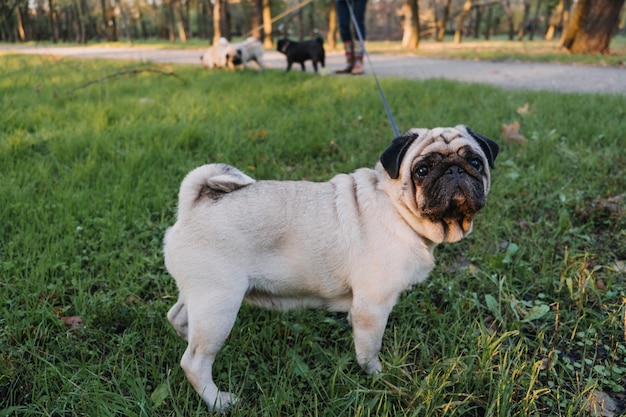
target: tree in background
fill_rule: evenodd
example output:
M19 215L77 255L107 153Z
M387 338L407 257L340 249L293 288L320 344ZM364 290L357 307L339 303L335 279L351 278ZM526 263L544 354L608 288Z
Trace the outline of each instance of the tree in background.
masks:
M560 28L562 32L563 27L567 25L571 0L559 0L558 4L554 8L551 13L549 19L549 25L545 35L545 40L552 40L556 31Z
M455 33L454 42L456 43L460 43L462 39L463 30L464 30L465 21L471 10L473 5L473 0L465 0L462 10L457 20L457 25Z
M332 49L336 49L337 45L338 29L336 8L334 0L331 0L329 4L328 19L328 27L329 27L326 40L331 50Z
M0 40L9 42L46 41L85 43L91 41L115 41L154 38L185 42L193 37L204 39L211 43L222 37L229 39L252 35L260 38L268 50L273 48L276 25L286 35L300 37L324 36L328 50L335 49L338 37L334 0L288 0L0 0ZM545 36L548 40L560 36L563 45L571 52L608 52L608 45L619 24L619 15L625 0L486 0L371 0L366 18L369 40L401 40L404 48L418 48L420 40L429 38L444 41L444 35L454 34L456 43L471 32L476 39L483 33L486 40L499 33L508 33L510 40Z
M228 4L227 0L214 0L213 9L213 25L214 29L213 38L213 44L216 44L221 37L226 37L224 38L230 39L231 35L230 26L230 13L228 9Z
M402 8L403 25L402 48L417 49L419 45L420 37L419 12L418 0L406 0L406 1Z
M263 12L262 10L264 35L263 44L264 48L273 49L272 23L271 12L271 0L263 0Z
M609 53L609 44L618 27L620 13L625 1L626 0L578 0L574 7L571 19L562 39L562 45L568 50L573 53L600 53L605 54Z
M450 16L450 11L452 0L444 0L444 3L441 9L441 15L438 14L437 5L437 1L433 2L433 9L434 18L436 29L436 41L441 42L443 41L446 29L446 26L449 20Z
M508 36L509 40L513 40L514 36L514 30L513 13L510 0L502 0L502 7L507 19L508 25Z

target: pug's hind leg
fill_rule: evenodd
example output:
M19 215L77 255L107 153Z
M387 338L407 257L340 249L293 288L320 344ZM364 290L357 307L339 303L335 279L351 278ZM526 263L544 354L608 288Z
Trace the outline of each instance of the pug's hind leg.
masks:
M175 305L168 311L167 317L169 321L179 336L186 341L188 340L188 315L186 306L182 298L179 298Z
M188 346L181 360L181 366L192 385L205 402L211 411L223 411L236 402L237 398L234 394L220 391L212 379L212 367L216 356L231 330L241 304L245 290L239 295L231 290L219 292L214 290L209 294L194 294L193 300L195 304L188 304L189 319L189 337Z

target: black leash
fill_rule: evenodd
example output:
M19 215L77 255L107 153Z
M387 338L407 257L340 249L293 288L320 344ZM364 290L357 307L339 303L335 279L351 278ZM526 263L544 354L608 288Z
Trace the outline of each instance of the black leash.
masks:
M347 4L356 33L360 43L361 49L366 57L374 78L389 121L395 136L393 137L399 137L400 135L396 124L385 96L376 74L373 67L369 53L365 47L365 43L352 8L351 0L344 0Z

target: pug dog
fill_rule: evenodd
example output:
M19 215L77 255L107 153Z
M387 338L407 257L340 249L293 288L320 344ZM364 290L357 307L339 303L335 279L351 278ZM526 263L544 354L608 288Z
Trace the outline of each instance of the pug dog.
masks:
M213 379L212 368L216 355L230 332L243 301L259 306L278 309L315 308L347 312L352 329L357 361L367 374L382 371L379 353L388 317L402 293L426 279L435 264L433 252L438 243L458 241L472 232L474 215L485 205L491 182L490 170L499 151L497 143L460 124L454 128L412 129L393 140L373 169L361 168L350 174L340 174L325 182L289 181L256 181L236 168L222 164L203 165L190 172L180 186L176 223L165 233L164 254L166 267L177 283L179 298L167 315L172 327L188 344L180 363L190 382L211 410L223 410L238 400L235 395L218 389Z
M315 39L296 42L286 38L280 39L277 43L277 50L287 56L287 67L286 71L290 71L293 63L300 63L302 71L305 71L305 61L311 60L316 74L318 71L318 62L324 70L325 66L325 52L323 44L323 40L320 36Z
M236 69L237 67L244 66L249 62L254 61L261 70L264 66L263 54L264 54L263 48L261 42L255 37L250 36L243 42L230 45L227 55L228 66L232 69Z
M231 50L231 46L228 40L222 37L212 46L207 49L200 57L201 65L206 68L211 69L224 68L228 66L228 53L232 54L236 53Z

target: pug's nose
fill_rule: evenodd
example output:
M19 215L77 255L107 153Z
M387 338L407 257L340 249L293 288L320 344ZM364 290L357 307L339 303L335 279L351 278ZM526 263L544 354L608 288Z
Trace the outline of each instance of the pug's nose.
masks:
M450 175L454 177L454 178L458 178L463 175L465 174L465 172L461 167L457 166L451 166L446 172L447 175Z

